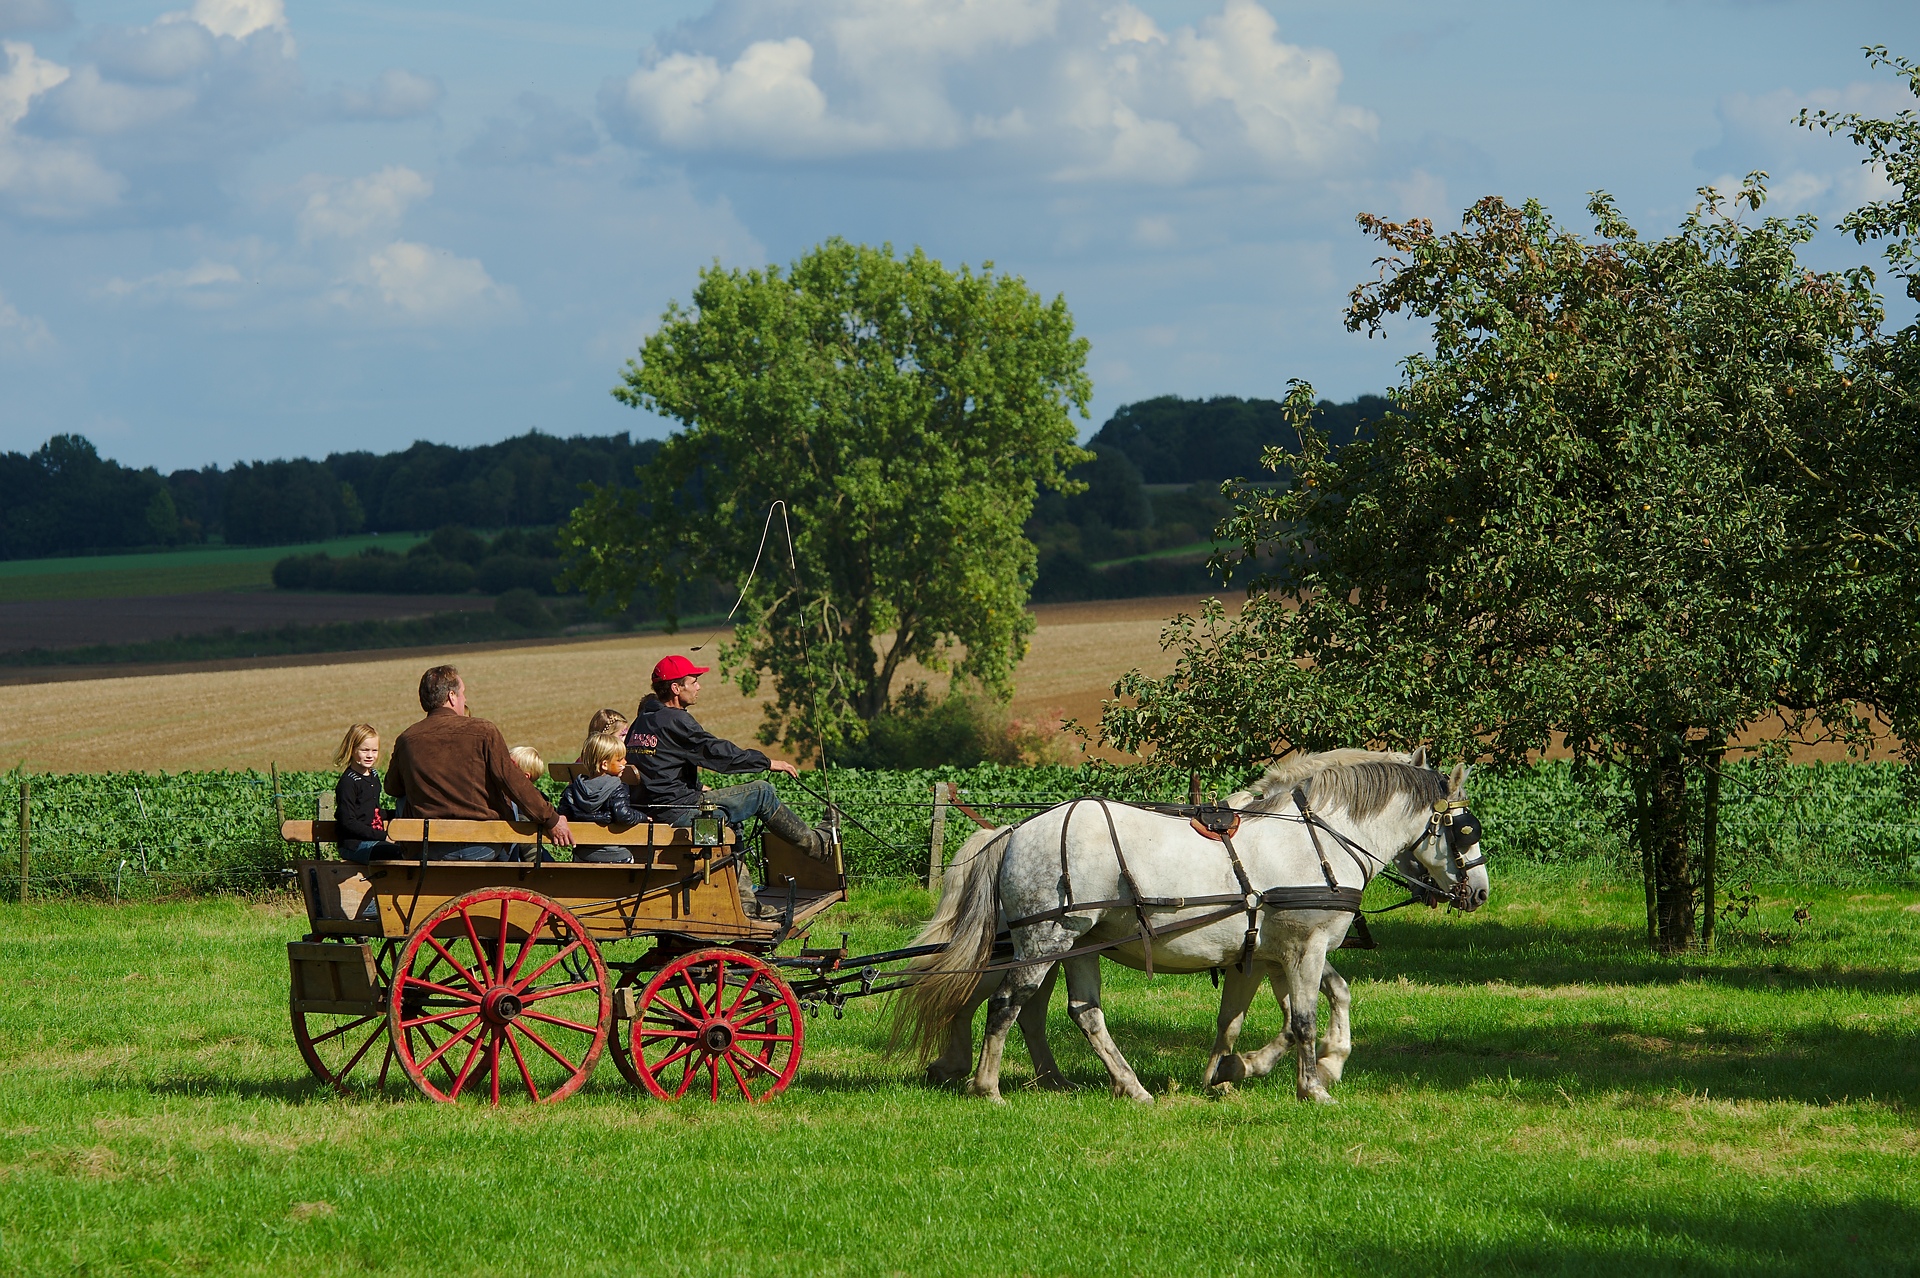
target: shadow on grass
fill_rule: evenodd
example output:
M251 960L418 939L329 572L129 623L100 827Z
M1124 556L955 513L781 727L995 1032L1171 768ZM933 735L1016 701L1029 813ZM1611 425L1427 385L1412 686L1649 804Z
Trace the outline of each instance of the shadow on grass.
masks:
M1741 990L1849 990L1867 994L1920 994L1920 974L1894 967L1808 967L1790 947L1775 951L1755 947L1741 938L1730 939L1717 957L1663 959L1645 951L1642 942L1628 930L1614 925L1579 934L1557 927L1486 920L1458 930L1381 921L1372 925L1381 947L1374 951L1345 951L1335 956L1336 967L1350 980L1401 978L1438 985L1478 984L1493 981L1532 985L1666 985L1688 981L1714 983ZM1732 954L1753 953L1752 960L1733 961Z
M1550 1227L1533 1239L1504 1238L1483 1243L1423 1240L1417 1245L1371 1245L1351 1251L1346 1259L1359 1272L1429 1278L1435 1273L1609 1275L1662 1272L1733 1276L1810 1274L1825 1278L1846 1274L1912 1274L1918 1269L1912 1240L1920 1236L1920 1215L1910 1205L1885 1197L1864 1197L1844 1203L1808 1204L1777 1196L1714 1197L1711 1207L1671 1199L1656 1203L1550 1199L1540 1192L1520 1192L1507 1205L1532 1211Z

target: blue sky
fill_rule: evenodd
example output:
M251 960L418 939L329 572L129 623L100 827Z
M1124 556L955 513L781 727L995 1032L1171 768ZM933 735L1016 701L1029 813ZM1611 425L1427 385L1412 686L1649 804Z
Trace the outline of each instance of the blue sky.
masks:
M1388 386L1416 331L1370 340L1343 331L1340 307L1375 255L1352 221L1361 210L1447 222L1481 194L1538 199L1583 231L1586 192L1609 189L1645 233L1672 228L1704 185L1769 169L1779 210L1833 219L1877 188L1851 147L1792 127L1802 104L1890 113L1920 103L1858 52L1870 42L1920 57L1920 6L1909 0L1616 0L1612 3L1208 0L663 0L653 3L304 3L294 0L86 0L0 0L0 448L29 450L57 431L86 433L110 457L167 468L433 441L477 444L536 428L561 434L667 430L607 396L623 361L703 265L784 263L828 235L921 247L950 264L992 262L1067 300L1093 348L1094 428L1119 404L1160 393L1278 395L1297 376L1337 399ZM1822 266L1870 259L1829 229L1809 255Z

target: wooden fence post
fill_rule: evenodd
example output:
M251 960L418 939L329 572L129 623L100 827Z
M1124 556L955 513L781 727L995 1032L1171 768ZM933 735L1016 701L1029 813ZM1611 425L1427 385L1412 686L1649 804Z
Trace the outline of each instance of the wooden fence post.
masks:
M946 785L937 782L933 787L933 802L928 877L928 888L937 900L943 889L945 828L948 804Z
M270 761L270 775L275 806L277 826L281 826L285 824L284 804L276 764ZM279 832L276 827L276 837Z
M29 899L30 867L30 781L23 775L20 784L20 881L19 900L24 906Z

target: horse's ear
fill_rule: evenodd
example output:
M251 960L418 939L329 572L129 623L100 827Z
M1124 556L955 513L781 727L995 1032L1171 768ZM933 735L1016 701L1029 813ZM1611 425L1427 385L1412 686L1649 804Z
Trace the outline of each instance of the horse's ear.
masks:
M1409 761L1410 765L1417 768L1424 768L1428 766L1427 748L1424 744L1417 747L1413 752Z
M1469 770L1466 764L1462 762L1454 767L1449 777L1449 786L1451 794L1458 795L1463 793Z

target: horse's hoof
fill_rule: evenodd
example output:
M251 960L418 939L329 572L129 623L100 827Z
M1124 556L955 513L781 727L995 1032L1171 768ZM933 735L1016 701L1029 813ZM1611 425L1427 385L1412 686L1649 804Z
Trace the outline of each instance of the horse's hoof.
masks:
M1300 1091L1299 1099L1303 1101L1310 1100L1317 1104L1326 1105L1332 1105L1337 1104L1336 1099L1322 1086L1316 1083L1311 1086Z
M1136 1085L1128 1086L1117 1084L1111 1089L1115 1098L1131 1100L1140 1104L1151 1105L1155 1102L1153 1096L1144 1089Z
M1220 1080L1209 1085L1207 1089L1209 1094L1217 1098L1222 1098L1233 1095L1237 1088L1232 1081Z
M935 1064L928 1066L925 1072L926 1081L929 1085L940 1086L946 1086L966 1077L966 1071L958 1071Z
M1004 1098L997 1087L989 1088L970 1083L966 1090L966 1095L998 1104L1005 1104Z
M1324 1060L1316 1063L1315 1076L1317 1081L1322 1088L1328 1088L1340 1081L1343 1071L1343 1062L1328 1062Z
M1032 1085L1039 1090L1055 1092L1067 1092L1072 1090L1072 1084L1061 1074L1054 1071L1049 1071L1036 1076Z
M1245 1080L1248 1073L1244 1057L1236 1053L1222 1058L1216 1066L1211 1076L1210 1083L1237 1083Z

